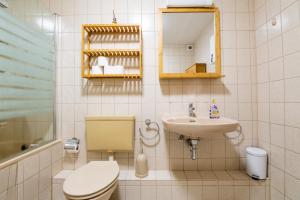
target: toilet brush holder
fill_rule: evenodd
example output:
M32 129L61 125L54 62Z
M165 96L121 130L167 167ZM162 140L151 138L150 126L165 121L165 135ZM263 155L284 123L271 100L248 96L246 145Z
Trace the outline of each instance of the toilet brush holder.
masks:
M147 176L148 176L148 163L146 155L143 153L139 153L137 156L136 160L135 169L135 173L136 177L143 178Z

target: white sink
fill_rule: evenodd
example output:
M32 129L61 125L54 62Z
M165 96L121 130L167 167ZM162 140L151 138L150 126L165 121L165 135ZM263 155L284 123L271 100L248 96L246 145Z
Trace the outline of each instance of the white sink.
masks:
M162 118L163 123L165 127L166 128L171 132L173 132L191 138L197 138L206 137L213 133L224 133L231 132L236 130L239 124L238 121L222 117L218 119L211 119L208 117L200 117L178 116L174 116L170 115L172 116L166 116Z

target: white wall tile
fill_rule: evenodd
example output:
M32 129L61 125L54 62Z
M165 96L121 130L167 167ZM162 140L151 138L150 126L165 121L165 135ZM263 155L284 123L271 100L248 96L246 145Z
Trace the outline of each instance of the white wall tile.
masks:
M282 19L282 28L284 32L285 32L294 28L300 24L299 15L300 17L299 6L299 2L296 2L294 3L284 10L283 10L281 15Z
M274 146L276 145L271 145L271 164L276 167L282 170L284 170L284 157L285 159L284 153L284 149L280 147Z
M291 199L295 199L295 200L300 198L300 193L299 193L297 188L299 188L300 187L300 183L299 179L297 179L287 174L285 177L285 193L287 197Z
M239 30L249 30L250 28L250 17L248 13L237 13L236 16L236 29Z
M283 125L284 123L284 103L271 103L270 106L270 122L272 123L279 124Z
M23 160L25 161L23 161L24 167L24 180L28 179L29 178L38 173L39 169L39 157L38 155L34 155L29 157Z
M24 182L24 200L29 200L38 199L38 175L35 175L33 176Z
M300 153L300 148L298 144L298 143L300 139L300 134L299 134L300 129L292 127L287 127L286 125L285 130L285 147L288 149L297 153Z
M299 48L298 45L293 45L296 43L300 42L300 27L298 27L296 28L291 30L283 34L283 49L284 55L290 54L296 52L300 50L300 46Z
M269 41L269 59L272 60L276 59L277 58L282 56L282 39L280 35L279 37L277 37Z
M7 190L8 186L9 178L9 168L7 167L0 171L0 175L1 179L0 184L0 193L2 193Z
M224 13L222 16L222 22L221 24L222 30L235 30L236 22L236 17L234 13Z
M249 0L240 0L235 2L236 6L236 11L241 12L248 12L249 10Z
M141 186L141 200L151 200L156 199L156 186Z
M270 80L272 81L276 80L280 80L283 79L284 75L284 68L283 61L282 57L280 58L279 58L270 62L269 66L270 68Z
M300 94L299 90L297 86L299 86L300 82L300 78L294 78L290 79L286 79L285 86L285 101L288 102L300 102Z
M140 188L137 186L126 186L126 199L136 200L140 200Z

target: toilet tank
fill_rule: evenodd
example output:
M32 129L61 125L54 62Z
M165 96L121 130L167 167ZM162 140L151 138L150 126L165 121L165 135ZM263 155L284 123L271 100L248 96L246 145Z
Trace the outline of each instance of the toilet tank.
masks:
M134 138L135 126L135 116L91 116L86 118L86 142L87 150L94 150L112 152L129 151L133 151Z

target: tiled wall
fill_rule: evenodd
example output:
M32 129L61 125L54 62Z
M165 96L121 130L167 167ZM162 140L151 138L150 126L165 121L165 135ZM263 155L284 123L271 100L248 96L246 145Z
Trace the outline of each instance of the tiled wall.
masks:
M300 70L299 65L300 45L300 1L292 0L257 0L255 4L256 35L257 67L257 83L258 115L258 125L259 145L268 150L270 155L270 169L269 173L271 177L271 198L275 200L282 199L290 199L295 200L300 199L300 151L299 147L300 141L300 116L299 112L300 104Z
M183 72L195 62L194 59L194 50L188 50L186 46L191 44L165 44L164 46L163 53L164 51L163 60L164 68L163 72L168 73L181 73Z
M4 168L0 169L0 200L51 200L52 192L52 176L56 175L62 168L62 142L56 142L55 144L46 149L39 152L35 153Z
M19 19L26 22L32 26L33 26L44 33L48 35L53 36L55 31L55 17L51 11L50 13L50 2L47 0L32 0L28 1L24 0L9 0L11 1L6 1L8 2L8 6L7 10Z
M73 169L78 167L90 160L106 159L105 154L85 152L85 129L84 117L88 115L126 115L131 114L135 115L137 120L136 135L136 143L138 143L138 127L144 127L144 120L148 118L158 122L162 127L161 118L162 113L177 112L187 113L188 103L193 102L196 106L196 113L207 116L211 99L215 98L223 116L239 120L244 130L244 136L235 140L227 140L221 135L201 140L199 146L199 158L195 161L191 160L189 150L183 141L178 141L174 135L162 131L160 142L155 147L145 147L150 169L159 170L171 169L182 170L239 169L244 167L244 150L246 146L255 144L257 140L256 125L256 102L255 71L253 22L254 6L252 1L244 0L235 1L231 0L215 1L216 5L220 8L221 13L222 55L222 67L225 78L217 80L158 80L158 55L157 42L159 30L159 8L164 6L163 0L87 0L52 0L49 7L61 15L60 41L58 47L57 84L57 127L58 137L64 140L75 136L81 139L82 149L79 155L75 156L66 154L64 158L64 169ZM143 35L143 52L144 76L142 81L110 80L85 80L80 77L80 25L84 23L112 23L112 9L114 9L119 23L137 23L142 25ZM134 154L116 154L116 158L122 169L132 169L134 165ZM134 152L139 152L139 145L137 144Z

